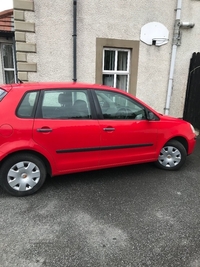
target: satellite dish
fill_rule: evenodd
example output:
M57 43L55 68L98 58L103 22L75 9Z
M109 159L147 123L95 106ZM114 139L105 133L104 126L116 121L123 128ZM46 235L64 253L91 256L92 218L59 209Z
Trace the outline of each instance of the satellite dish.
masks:
M152 22L145 24L141 29L141 33L140 37L141 41L149 45L161 46L162 45L166 44L169 40L169 32L167 28L162 24L158 22Z

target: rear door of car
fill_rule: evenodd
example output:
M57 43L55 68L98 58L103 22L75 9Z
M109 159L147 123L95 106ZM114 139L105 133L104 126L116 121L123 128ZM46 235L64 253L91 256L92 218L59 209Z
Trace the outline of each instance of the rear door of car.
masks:
M158 129L158 121L149 121L146 117L145 107L133 99L119 92L96 90L95 93L97 101L96 105L97 109L99 108L100 117L99 121L100 129L101 143L100 164L103 166L110 166L121 165L131 163L150 161L156 157L156 149Z
M77 89L55 89L50 90L42 90L33 129L33 137L34 141L47 150L53 157L59 173L63 173L72 171L87 170L95 168L99 163L99 156L100 136L98 120L94 119L94 111L90 102L90 97L89 90Z

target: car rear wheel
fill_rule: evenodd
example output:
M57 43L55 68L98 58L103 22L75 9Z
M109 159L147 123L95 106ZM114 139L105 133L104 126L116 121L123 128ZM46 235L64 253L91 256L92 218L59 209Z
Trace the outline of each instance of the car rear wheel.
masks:
M6 191L15 196L25 196L30 195L34 193L40 189L44 182L46 178L46 171L45 166L41 159L34 155L24 153L22 154L17 154L12 156L5 161L2 165L0 172L0 181L1 185Z
M181 143L176 140L170 140L161 150L158 159L156 163L156 166L162 169L169 170L178 170L184 163L186 159L187 155L186 149L185 148Z

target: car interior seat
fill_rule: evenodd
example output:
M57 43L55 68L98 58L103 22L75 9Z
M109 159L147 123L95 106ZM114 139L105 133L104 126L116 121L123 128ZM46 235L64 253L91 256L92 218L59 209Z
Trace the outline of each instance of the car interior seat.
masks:
M64 107L71 106L72 106L72 102L71 97L69 94L65 93L61 93L61 95L60 93L58 97L58 101L61 105L62 106L66 106Z
M88 109L87 104L84 100L77 100L75 101L73 106L75 111L77 112L78 116L85 118L89 118L89 113Z
M65 114L67 117L71 117L72 109L72 99L71 92L68 92L64 93L60 93L58 97L58 101L61 105L61 108L64 116Z

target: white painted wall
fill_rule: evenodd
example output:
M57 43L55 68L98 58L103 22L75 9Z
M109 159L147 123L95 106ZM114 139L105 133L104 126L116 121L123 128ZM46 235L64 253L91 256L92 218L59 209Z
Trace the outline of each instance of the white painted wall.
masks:
M176 61L175 69L174 84L172 99L171 104L170 114L177 116L182 116L183 112L182 112L184 105L186 89L187 86L188 74L190 62L193 52L200 52L200 23L199 19L200 1L190 0L183 0L183 3L181 17L181 21L185 22L189 21L190 22L194 22L195 24L194 28L190 29L182 29L182 42L180 47L178 47Z
M151 1L147 0L117 0L113 1L103 0L87 0L81 1L77 0L77 25L78 29L77 36L77 75L78 81L95 83L96 53L96 37L135 40L139 40L141 27L149 22L156 21L165 25L169 31L169 43L161 47L149 46L141 42L140 46L137 89L137 96L162 113L164 112L169 75L174 22L175 20L177 1L173 0L164 1L156 0ZM26 12L26 20L36 23L36 34L27 34L27 40L31 42L36 40L37 50L37 54L28 54L28 61L37 62L38 69L38 73L29 73L29 81L72 81L73 75L73 0L68 0L64 1L56 0L47 1L34 0L35 9L35 13L30 12ZM200 36L199 11L200 5L200 1L184 0L182 11L182 21L192 21L196 24L194 28L190 30L183 30L182 43L178 48L175 69L174 84L170 110L170 115L182 116L187 80L189 64L192 53L200 51L200 46L198 40Z

